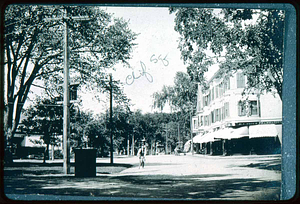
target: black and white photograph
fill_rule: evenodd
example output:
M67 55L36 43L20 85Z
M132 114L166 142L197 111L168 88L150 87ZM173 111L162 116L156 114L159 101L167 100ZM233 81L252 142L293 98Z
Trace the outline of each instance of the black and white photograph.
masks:
M295 79L286 78L287 70L296 69L294 49L288 39L293 39L291 16L292 5L286 4L279 6L252 4L243 4L231 6L215 4L168 5L50 4L8 4L4 9L2 54L4 107L3 112L3 193L7 200L95 201L112 200L281 200L293 198L293 191L284 184L289 182L283 174L294 172L294 168L282 168L286 163L293 164L294 160L288 160L295 146L284 146L295 139L293 134L283 134L285 130L293 131L288 120L295 112L286 117L288 108L283 108L289 92L293 94L294 86L286 86Z

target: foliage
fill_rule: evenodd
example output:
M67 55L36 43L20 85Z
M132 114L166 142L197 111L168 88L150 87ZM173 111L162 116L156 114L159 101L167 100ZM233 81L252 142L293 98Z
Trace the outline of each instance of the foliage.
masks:
M165 127L169 127L171 132L178 132L178 126L177 128L178 123L180 127L179 130L185 141L189 138L190 126L190 115L192 110L192 114L196 108L197 96L197 84L192 81L188 74L181 72L177 72L175 77L173 86L164 86L160 92L155 92L152 96L154 100L153 106L162 110L166 103L168 102L172 108L172 110L176 111L174 115L175 117L174 121L176 121L177 125L169 121L165 123ZM171 134L172 147L176 146L176 142L179 142L177 138L176 134ZM183 142L182 138L180 142Z
M84 131L84 136L88 138L88 147L92 147L98 149L98 156L108 156L110 140L109 141L109 136L108 132L109 132L106 127L105 121L101 118L95 119L97 118L90 120L85 124Z
M136 36L128 27L127 23L122 19L114 19L108 14L96 7L92 6L73 6L51 5L8 5L5 11L5 37L4 41L5 67L6 82L5 87L6 92L5 101L7 105L6 112L6 128L13 135L18 125L21 111L26 100L31 87L34 81L40 80L44 81L49 93L54 94L59 91L57 84L62 83L63 51L63 20L50 20L60 18L67 12L67 17L76 16L86 16L90 19L85 21L68 19L67 22L69 29L69 56L70 75L73 80L79 82L83 85L90 87L94 87L97 91L105 91L108 86L108 81L104 69L114 67L112 66L119 62L126 64L132 50L133 42Z
M283 75L283 57L284 11L280 10L265 10L243 9L222 9L188 8L171 8L170 12L176 14L175 25L175 29L181 36L179 46L183 60L188 64L187 71L191 78L203 84L205 83L204 73L208 71L209 67L213 64L220 63L221 73L226 74L232 73L241 68L248 79L248 90L255 89L270 91L275 89L281 98Z
M115 64L120 62L126 65L133 47L136 36L128 27L128 23L121 19L116 19L102 10L95 6L51 5L23 5L11 4L6 7L4 17L5 22L4 27L4 57L5 79L5 97L4 95L5 107L4 127L6 138L6 144L9 150L11 137L13 137L20 120L21 112L34 83L42 84L43 82L47 92L50 96L61 95L62 91L61 85L63 77L63 57L64 21L67 23L69 32L69 59L70 75L71 81L75 81L80 83L80 85L101 92L107 91L109 86L109 81L106 72L107 69L112 69ZM115 94L120 98L128 102L122 91L119 82L114 82ZM68 17L75 16L87 17L89 20L76 20ZM61 20L64 15L69 19Z
M47 145L46 152L44 155L44 162L49 154L49 145L56 145L59 143L59 139L58 135L62 135L62 127L63 121L62 113L63 109L55 104L55 101L43 98L38 98L34 105L32 105L24 112L24 116L27 118L22 121L24 125L24 131L28 134L43 134L42 138L43 142Z
M197 87L197 83L193 82L189 77L189 75L183 72L177 72L175 77L174 80L174 86L163 86L162 90L158 92L155 92L152 96L154 100L153 106L154 108L158 108L162 111L163 107L166 105L167 101L173 110L178 111L178 110L184 113L188 113L191 109L195 109L196 107Z

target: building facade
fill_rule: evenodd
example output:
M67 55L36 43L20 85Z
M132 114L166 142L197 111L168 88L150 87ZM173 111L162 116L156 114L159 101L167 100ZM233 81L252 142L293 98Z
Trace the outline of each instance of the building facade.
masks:
M208 88L204 90L202 86L198 85L197 110L196 115L192 117L193 131L196 136L193 139L194 147L196 147L196 152L206 154L219 154L228 155L236 153L246 154L253 153L260 154L279 153L281 148L282 128L282 103L278 94L268 93L261 93L257 90L247 94L242 94L247 84L247 78L240 70L230 76L220 77L220 71L217 71L214 75L208 82Z

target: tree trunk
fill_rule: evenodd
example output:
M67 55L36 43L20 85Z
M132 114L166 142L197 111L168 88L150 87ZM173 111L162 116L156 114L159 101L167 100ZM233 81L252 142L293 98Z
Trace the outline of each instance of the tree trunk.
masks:
M46 159L50 158L49 157L49 142L46 147L46 149L44 153L43 163L46 163Z
M131 154L134 156L135 155L134 150L134 133L132 136L132 149Z
M9 164L13 162L12 151L13 153L12 137L13 139L12 128L12 117L13 107L13 103L8 102L7 107L4 114L5 114L4 119L4 152L5 150L4 157L4 162L7 164Z
M151 139L151 147L150 152L151 150L151 155L153 155L153 141Z

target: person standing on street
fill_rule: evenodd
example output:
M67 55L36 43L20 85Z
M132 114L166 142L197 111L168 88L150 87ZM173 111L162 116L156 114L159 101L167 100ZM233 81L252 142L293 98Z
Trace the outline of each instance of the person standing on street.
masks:
M143 143L140 147L137 154L139 158L139 169L142 165L142 168L144 168L145 162L146 149L146 145L144 144L145 140L144 138L142 141Z

